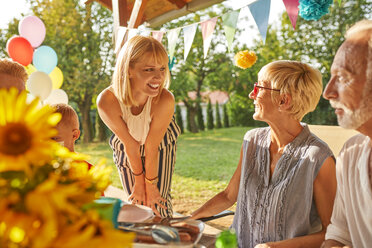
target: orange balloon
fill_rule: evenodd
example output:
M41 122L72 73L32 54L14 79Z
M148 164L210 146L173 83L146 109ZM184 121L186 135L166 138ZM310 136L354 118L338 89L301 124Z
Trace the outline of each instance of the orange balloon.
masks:
M12 59L17 62L25 66L29 65L31 63L33 56L33 49L29 41L22 37L18 36L11 37L8 41L6 46L7 52Z

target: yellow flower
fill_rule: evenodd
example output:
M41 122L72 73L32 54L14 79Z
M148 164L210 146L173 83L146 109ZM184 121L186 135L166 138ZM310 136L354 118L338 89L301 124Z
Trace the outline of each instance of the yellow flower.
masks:
M234 57L235 62L236 66L241 67L239 68L245 69L249 68L254 65L257 60L257 58L256 54L252 51L245 50L237 53Z
M52 150L56 143L50 139L58 132L53 127L58 123L61 117L59 113L54 113L54 109L48 106L38 107L38 99L33 100L29 105L26 101L26 92L24 91L19 94L15 88L11 88L8 92L5 88L0 90L0 172L8 170L22 170L29 171L30 165L41 166L48 162L52 159L53 154Z

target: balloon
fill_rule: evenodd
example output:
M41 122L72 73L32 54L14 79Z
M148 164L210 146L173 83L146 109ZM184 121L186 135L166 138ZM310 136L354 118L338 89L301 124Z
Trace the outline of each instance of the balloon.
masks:
M37 96L39 97L41 101L44 101L50 94L52 90L52 82L49 76L45 73L40 71L36 71L31 74L27 82L27 88L30 92L32 95Z
M30 43L25 38L18 36L14 36L7 41L7 45L6 46L7 52L12 59L17 62L25 66L29 65L31 63L33 56L33 49Z
M25 68L28 75L32 74L34 72L38 70L31 64L28 65L23 68Z
M52 81L53 89L58 89L62 86L63 80L63 74L61 70L57 67L55 67L53 71L49 74L49 78L50 77Z
M56 53L51 47L47 46L41 46L35 50L33 58L33 64L37 69L38 70L47 73L47 74L51 73L56 66L58 61L57 55Z
M34 48L40 46L43 41L45 37L46 31L44 23L37 17L35 16L28 16L24 18L19 22L18 28L20 36L21 36L27 39Z
M51 104L49 105L57 104L61 103L68 104L68 97L65 91L61 89L54 89L48 97L44 102L46 104Z

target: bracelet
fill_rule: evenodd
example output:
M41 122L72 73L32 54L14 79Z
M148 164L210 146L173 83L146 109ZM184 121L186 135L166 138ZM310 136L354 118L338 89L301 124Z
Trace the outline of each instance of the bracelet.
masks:
M158 177L157 177L150 179L148 179L145 175L145 180L146 182L151 184L154 185L158 183Z
M143 169L140 173L136 174L132 171L131 171L134 176L139 176L143 174L144 173Z

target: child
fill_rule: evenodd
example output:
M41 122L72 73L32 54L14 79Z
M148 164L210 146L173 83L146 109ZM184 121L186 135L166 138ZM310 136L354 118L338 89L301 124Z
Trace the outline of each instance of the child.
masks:
M12 87L13 87L17 88L19 92L25 90L25 82L27 81L28 77L27 73L24 67L20 64L16 62L12 61L8 59L0 59L0 88L4 88L8 89Z
M57 124L56 128L59 133L52 139L54 140L71 151L71 152L75 152L74 147L75 142L80 136L79 123L78 116L74 109L70 106L66 104L55 104L51 106L54 107L56 112L62 115L61 121ZM88 166L88 169L90 169L92 165L87 162Z

